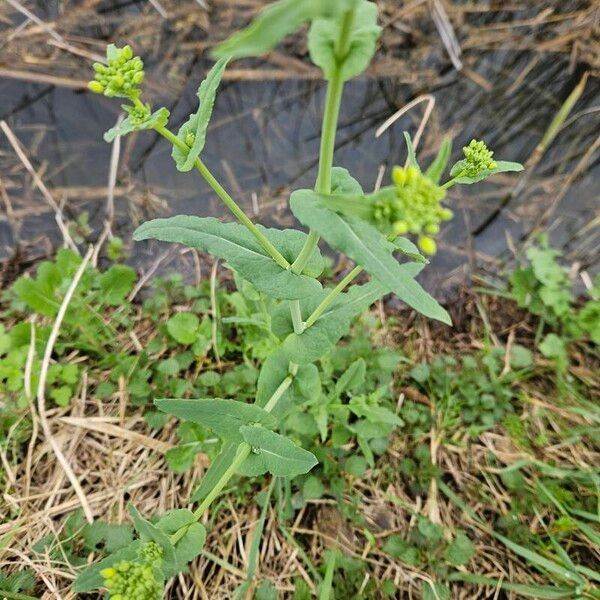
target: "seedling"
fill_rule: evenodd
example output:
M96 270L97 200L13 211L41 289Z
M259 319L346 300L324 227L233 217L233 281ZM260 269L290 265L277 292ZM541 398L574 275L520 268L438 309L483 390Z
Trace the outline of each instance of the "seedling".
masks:
M447 189L456 184L472 184L498 172L522 170L521 165L494 160L482 141L466 147L463 159L452 168L448 182L438 185L449 158L449 143L444 143L440 154L425 173L421 172L409 134L406 134L410 166L393 170L393 185L368 195L346 169L332 166L337 125L344 83L364 71L374 55L380 31L377 21L377 5L367 0L281 0L266 7L249 26L218 46L213 53L218 60L198 89L199 107L176 133L168 128L169 111L165 108L154 109L142 100L143 62L129 47L108 46L106 64L96 64L91 91L125 99L126 118L104 136L107 141L134 131L152 130L172 144L172 156L179 171L197 170L239 223L224 223L211 217L179 216L147 222L135 230L135 240L157 239L186 245L221 258L235 274L272 302L271 332L279 341L261 367L253 404L226 398L205 398L194 400L156 399L158 409L187 421L204 424L223 440L223 445L192 498L199 503L195 511L180 508L152 521L144 519L133 506L129 508L139 539L83 572L74 585L78 593L106 586L113 600L129 598L160 598L164 581L179 572L202 551L206 531L200 520L234 475L255 477L268 472L277 477L288 478L309 472L318 462L315 456L277 431L296 400L295 387L309 387L315 375L315 362L328 353L349 330L353 318L383 296L391 292L419 313L450 325L450 315L414 280L427 262L415 244L399 234L418 234L421 251L431 254L436 250L434 239L441 221L451 218L451 212L441 205ZM291 211L309 231L269 229L253 223L205 165L201 157L218 86L229 60L262 54L305 23L309 23L308 46L312 61L321 68L328 83L323 120L318 172L314 189L295 190L290 197ZM325 266L318 244L320 239L355 262L357 266L333 288L324 288L319 278ZM363 269L371 276L368 283L350 286ZM397 261L396 250L405 258Z

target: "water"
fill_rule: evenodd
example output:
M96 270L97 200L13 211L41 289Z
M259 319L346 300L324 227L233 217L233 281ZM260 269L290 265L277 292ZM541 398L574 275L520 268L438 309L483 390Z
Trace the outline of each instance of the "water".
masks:
M367 191L375 185L379 168L402 164L406 157L402 130L415 132L424 106L415 108L377 139L374 130L392 113L421 93L432 93L437 103L418 156L423 165L431 160L444 132L455 136L454 158L459 159L460 147L474 137L483 138L496 152L496 158L526 162L560 105L579 80L581 68L569 73L564 64L549 60L534 69L524 83L513 90L516 75L524 66L525 60L500 52L482 61L478 73L493 85L489 91L451 69L424 86L395 84L390 80L360 79L346 87L334 162L351 170ZM324 86L321 82L292 80L280 82L226 82L219 93L203 159L244 208L266 225L287 226L294 222L285 206L291 190L312 185L315 177ZM597 135L598 115L591 110L598 98L599 84L591 79L573 115L524 188L502 209L518 178L502 176L478 186L453 189L448 204L455 209L456 218L443 229L439 251L425 275L425 285L440 295L468 277L475 266L495 274L543 211L549 205ZM67 89L0 79L0 116L7 120L58 201L64 200L65 215L70 219L87 212L95 240L104 220L111 147L102 141L102 133L115 123L119 110L118 101ZM154 243L130 244L131 229L146 218L180 213L229 217L217 198L197 175L176 172L166 142L147 132L123 140L115 204L114 233L124 238L131 249L131 262L146 270L167 246ZM54 218L2 135L0 139L0 165L5 192L15 213L0 215L0 260L7 260L19 247L23 256L36 259L61 242ZM599 159L595 153L580 176L572 182L549 222L552 240L572 259L593 272L598 268L598 227L588 226L598 219L598 189ZM178 101L169 93L163 97L172 112L171 127L176 129L196 107L195 91L206 65L196 64ZM181 270L190 275L194 267L190 256L171 249L158 272ZM157 105L161 94L154 94Z

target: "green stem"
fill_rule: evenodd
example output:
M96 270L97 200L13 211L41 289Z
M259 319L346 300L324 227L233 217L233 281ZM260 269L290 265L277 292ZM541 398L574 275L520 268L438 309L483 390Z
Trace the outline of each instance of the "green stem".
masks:
M251 446L246 442L241 442L238 446L236 454L231 464L223 474L210 492L194 512L194 522L198 521L217 497L250 454L252 450ZM267 412L271 412L293 382L293 375L289 375L281 383L267 402L263 408ZM170 538L171 544L176 544L186 533L191 524L187 524L175 532Z
M308 318L305 324L305 329L313 325L322 315L325 311L342 291L363 271L363 266L356 266L353 270L348 273L329 293L315 309L311 315Z
M332 77L328 82L323 119L318 174L315 186L315 192L327 195L331 193L331 177L337 128L344 83L342 76L341 67L350 47L352 29L356 12L352 10L345 13L335 51L337 59L337 65ZM319 235L310 229L309 234L301 251L292 265L292 272L300 275L319 241Z
M264 249L275 261L280 266L285 269L289 268L290 264L285 258L260 230L256 226L220 184L203 162L198 157L193 164L208 184L219 197L236 218L250 231ZM189 148L175 135L165 127L158 125L154 129L161 135L185 153L189 152Z
M306 327L304 322L303 322L299 300L290 301L290 309L292 320L294 332L295 334L300 335L304 331Z

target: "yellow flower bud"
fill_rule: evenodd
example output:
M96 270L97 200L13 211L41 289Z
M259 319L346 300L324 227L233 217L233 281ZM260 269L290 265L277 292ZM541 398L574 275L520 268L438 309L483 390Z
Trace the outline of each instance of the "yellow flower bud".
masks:
M421 236L418 241L418 245L421 250L424 254L431 255L435 255L437 251L437 245L434 239L426 236Z
M424 228L425 233L429 234L430 235L436 235L439 233L440 229L439 225L437 223L431 222L433 223L427 223Z
M392 180L394 184L401 187L406 183L406 173L405 169L399 166L394 166L392 172Z
M93 80L88 83L88 89L94 93L101 94L104 92L104 87L100 82Z
M395 234L400 235L404 235L409 232L408 231L408 225L405 221L399 220L400 221L396 221L393 225L393 230Z
M100 575L105 579L109 579L115 576L116 572L115 568L110 567L104 569L100 571Z

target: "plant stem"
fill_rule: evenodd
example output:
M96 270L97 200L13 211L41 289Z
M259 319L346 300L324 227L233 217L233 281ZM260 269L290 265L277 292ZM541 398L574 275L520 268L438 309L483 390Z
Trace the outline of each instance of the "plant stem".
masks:
M311 315L308 318L305 324L305 328L312 326L322 315L325 311L333 302L340 293L363 271L363 266L356 266L336 285L315 309Z
M350 47L351 35L355 14L354 9L345 13L335 51L337 59L337 65L332 77L328 83L326 95L325 108L323 118L318 174L315 186L315 191L322 194L331 194L331 176L336 134L344 83L341 67ZM311 229L301 251L292 265L292 273L301 274L308 260L318 243L319 235Z
M193 514L195 521L198 521L216 498L247 457L248 457L252 450L251 446L246 442L241 442L239 445L234 459L230 465L213 488Z
M194 522L198 521L217 497L250 454L252 450L251 446L246 442L241 442L238 446L236 454L231 464L223 474L210 492L194 512ZM293 375L289 375L281 383L267 402L263 408L267 412L271 412L290 386L294 379ZM186 524L171 535L170 540L172 544L176 544L186 533L191 524Z
M233 199L220 184L207 167L198 157L193 164L208 184L224 203L232 213L252 234L257 240L263 248L275 261L280 266L286 270L291 266L285 258L260 230L256 226ZM189 152L189 148L175 135L170 130L163 126L156 126L154 129L161 135L184 152Z
M290 301L290 309L292 320L294 332L295 334L300 335L305 330L306 326L304 322L303 322L299 300Z

